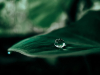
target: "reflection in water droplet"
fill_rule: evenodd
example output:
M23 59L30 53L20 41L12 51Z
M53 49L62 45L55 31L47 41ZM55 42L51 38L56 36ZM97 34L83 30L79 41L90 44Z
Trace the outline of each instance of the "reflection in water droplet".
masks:
M11 52L8 52L8 54L11 54Z
M66 47L66 45L64 41L65 40L60 39L56 39L54 45L58 48L63 48L65 45Z

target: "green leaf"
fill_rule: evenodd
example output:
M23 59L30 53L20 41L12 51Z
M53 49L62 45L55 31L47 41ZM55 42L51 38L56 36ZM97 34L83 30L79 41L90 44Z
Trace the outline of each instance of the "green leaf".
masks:
M91 11L87 13L83 18L67 27L53 31L47 34L43 34L31 37L23 40L14 45L10 48L9 47L8 51L14 51L18 52L27 56L34 57L50 57L67 56L81 56L89 54L97 53L100 52L100 40L97 38L100 38L99 33L98 35L98 31L100 32L98 29L99 25L99 20L100 14L99 16L99 11ZM56 39L57 39L60 38L64 40L66 44L66 47L63 49L59 49L54 46L54 43Z

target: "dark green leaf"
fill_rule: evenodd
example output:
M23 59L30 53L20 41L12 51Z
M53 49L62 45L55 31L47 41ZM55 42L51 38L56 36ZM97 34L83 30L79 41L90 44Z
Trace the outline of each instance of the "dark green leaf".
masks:
M67 27L53 31L47 34L44 34L28 38L14 45L10 48L9 47L8 51L15 51L23 54L27 56L34 57L45 57L49 56L47 57L56 56L79 56L83 55L96 53L100 52L100 44L99 37L100 39L99 33L100 31L98 29L100 23L99 20L100 15L99 14L99 10L97 13L97 11L95 12L91 11L87 13L82 19ZM66 44L66 47L63 49L59 49L54 46L54 43L56 39L57 39L60 38L64 40ZM94 16L91 16L92 15Z

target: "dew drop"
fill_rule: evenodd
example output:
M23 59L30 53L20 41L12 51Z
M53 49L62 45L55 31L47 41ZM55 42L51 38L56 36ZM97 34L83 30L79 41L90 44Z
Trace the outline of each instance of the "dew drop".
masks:
M64 41L65 40L63 40L59 38L60 39L56 39L54 45L58 48L62 48L67 45L65 43Z
M10 54L12 53L8 51L8 54Z

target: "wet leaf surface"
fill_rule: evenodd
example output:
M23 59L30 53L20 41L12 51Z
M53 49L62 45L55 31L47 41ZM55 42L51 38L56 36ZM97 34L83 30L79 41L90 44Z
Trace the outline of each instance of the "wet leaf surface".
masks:
M46 57L57 56L55 57L62 56L83 56L88 54L99 53L100 51L100 42L99 37L100 39L99 32L100 32L99 27L100 27L99 24L100 11L91 11L87 13L83 18L76 22L64 28L53 31L47 34L38 35L36 36L25 39L12 46L12 47L7 50L9 51L13 51L18 52L27 56L34 57ZM60 38L64 40L66 44L66 47L63 49L59 49L54 46L54 43L56 39L57 39ZM94 16L91 16L92 15Z

